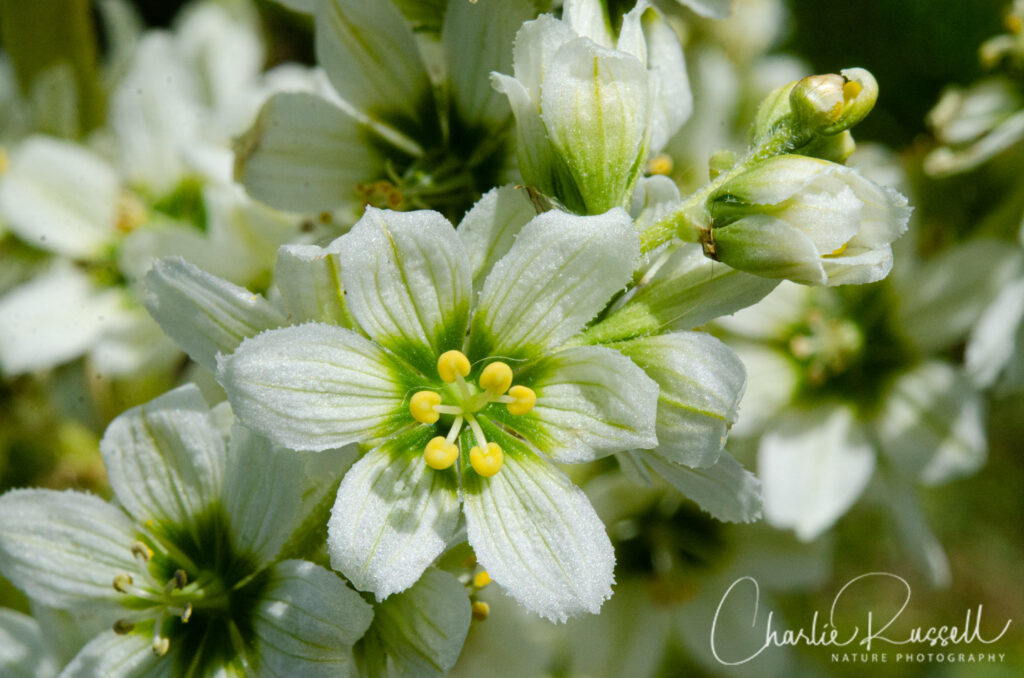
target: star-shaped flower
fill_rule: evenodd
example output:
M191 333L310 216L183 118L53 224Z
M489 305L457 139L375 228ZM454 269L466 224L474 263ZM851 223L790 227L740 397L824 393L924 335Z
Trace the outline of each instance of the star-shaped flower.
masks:
M289 540L331 484L332 475L313 466L320 458L282 450L236 426L229 434L230 412L224 407L210 411L195 386L176 390L114 419L100 445L117 505L88 494L37 489L15 490L0 498L0 571L33 599L46 606L108 615L113 627L88 643L61 675L68 676L217 675L318 675L325 669L344 672L351 666L351 647L371 625L372 609L335 574L310 562L288 558Z
M536 217L512 239L493 238L486 249L466 246L471 233L455 230L441 215L431 212L398 213L369 209L352 231L336 242L351 327L313 323L271 330L243 341L235 352L221 358L218 375L240 420L274 441L294 449L323 450L359 442L370 449L343 479L330 520L328 542L333 566L380 600L409 587L447 546L460 540L463 514L470 544L491 576L525 606L553 620L596 609L611 593L613 552L603 526L584 495L553 462L583 462L625 450L654 447L658 385L635 364L613 348L566 345L630 279L639 248L633 222L621 208L593 218L549 212Z

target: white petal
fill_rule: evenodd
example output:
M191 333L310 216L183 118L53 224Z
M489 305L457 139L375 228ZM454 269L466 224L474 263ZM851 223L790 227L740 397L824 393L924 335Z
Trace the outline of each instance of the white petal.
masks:
M11 291L0 300L0 363L5 373L12 375L53 367L86 353L98 340L104 330L104 326L120 313L123 302L121 294L115 290L103 290L97 287L85 273L65 262L57 262L50 270Z
M350 327L352 322L344 297L345 292L340 277L340 262L336 248L323 248L313 245L283 245L278 252L274 280L281 294L282 303L292 323L315 321Z
M148 310L164 331L182 347L196 362L210 370L215 370L217 353L232 353L245 338L254 336L263 330L283 326L286 322L284 316L261 296L207 273L177 256L156 260L145 280L147 291L144 302Z
M350 674L353 663L351 647L366 631L373 617L373 609L336 574L307 561L286 560L271 568L266 591L255 608L253 627L256 637L254 662L256 675L271 678L282 676L305 676L325 678Z
M417 46L417 41L408 24L392 2L364 2L360 0L322 0L316 14L316 43L317 61L324 69L341 98L370 118L390 124L416 138L437 132L431 83Z
M639 289L629 301L586 335L590 341L610 341L661 331L677 331L694 329L713 319L752 305L764 298L779 282L752 275L711 260L704 256L699 245L685 245L680 247L654 275L648 283ZM606 335L605 331L621 326L628 331Z
M454 665L462 650L470 624L471 611L466 589L452 574L430 567L412 588L391 597L377 606L371 632L377 635L395 676L445 676Z
M1005 287L985 310L970 334L965 357L966 368L974 383L982 387L989 387L995 383L1000 373L1015 360L1020 364L1024 358L1024 309L1024 277Z
M311 518L315 519L316 508L333 498L333 490L355 458L357 450L354 446L322 453L299 452L280 447L240 426L235 426L231 434L223 495L223 503L230 522L231 536L237 552L249 555L259 563L272 562L291 539L304 537L296 532Z
M0 497L0 564L4 576L34 599L56 607L83 607L116 601L119 595L111 585L116 574L136 570L136 564L129 549L138 536L137 529L123 512L96 497L77 492L31 489L11 491Z
M938 484L975 471L983 465L987 456L987 446L981 397L971 386L965 376L946 363L930 362L898 377L884 398L877 422L877 429L882 448L896 468L912 479L929 484Z
M721 19L728 17L732 11L733 0L677 0L682 4L701 16L710 18Z
M537 213L526 191L512 184L490 190L478 201L458 225L457 232L467 251L472 271L474 289L479 289L496 262L510 250L519 232Z
M51 678L57 674L57 664L46 648L39 625L32 617L2 607L0 611L0 673L8 678Z
M600 48L588 39L579 38L562 45L549 68L542 86L541 116L554 147L565 160L584 199L587 214L600 214L614 207L626 207L646 154L651 109L649 74L638 59L630 55Z
M966 336L979 320L987 304L1021 273L1021 254L998 239L978 238L956 245L912 269L902 269L895 273L893 281L898 291L896 297L901 329L923 353L933 353L952 347Z
M777 527L794 529L801 540L810 541L825 531L852 506L868 483L875 468L874 452L849 408L824 406L815 410L790 414L781 419L762 439L759 452L758 471L763 487L765 517L769 523Z
M730 433L735 437L747 437L758 435L779 411L791 402L800 385L801 370L788 353L755 342L734 341L729 344L745 367L748 377L746 390L740 404L740 417Z
M352 467L342 481L328 527L328 544L332 567L342 572L358 589L373 592L379 601L407 589L417 581L427 567L439 556L455 533L459 520L458 478L454 467L445 471L436 471L425 464L422 451L432 434L429 430L421 428L370 452Z
M827 277L827 285L864 284L878 281L886 277L892 269L894 261L891 247L887 245L879 248L858 253L852 253L849 248L843 256L831 257L823 257L821 263Z
M450 223L438 213L429 211L398 213L370 208L348 234L339 240L342 279L346 290L349 306L359 325L372 339L418 367L426 374L435 374L437 357L446 350L461 348L467 327L471 292L471 274L466 250Z
M504 463L497 475L486 479L468 471L464 477L464 499L469 541L481 564L495 581L527 609L554 621L562 621L585 612L596 613L612 592L614 553L604 527L585 495L568 477L549 462L536 458L514 438L495 436L505 451Z
M404 400L413 383L408 383L407 371L376 345L352 331L325 324L313 323L266 332L245 340L232 355L220 357L218 379L225 388L235 413L244 424L284 446L300 450L324 450L385 435L399 426L413 421Z
M524 427L521 433L555 461L569 463L588 461L624 450L654 447L658 442L655 432L655 413L657 408L658 386L637 365L617 351L603 347L579 347L560 351L516 374L515 382L527 385L537 393L535 409L523 417L540 430L535 437L530 434L531 427ZM520 417L511 417L506 424L514 429Z
M929 526L922 507L914 495L913 488L904 482L894 479L886 479L883 497L897 528L901 546L928 577L933 586L940 589L949 587L952 582L952 574L948 558L941 544Z
M157 657L152 650L152 638L140 633L121 635L116 634L111 630L102 633L82 649L70 664L60 673L59 678L158 678L169 678L173 677L174 663L171 657Z
M659 386L657 406L657 454L674 462L693 467L712 466L724 446L729 429L738 417L738 405L745 389L746 375L744 367L737 356L721 341L705 333L689 332L667 334L630 341L616 346L642 368Z
M507 101L491 87L489 74L493 71L508 73L512 67L512 46L517 31L524 22L534 17L537 11L532 0L505 0L501 2L469 3L450 3L444 15L444 23L441 36L455 116L454 124L466 134L485 135L501 128L511 113Z
M90 352L91 364L97 373L106 377L118 379L172 372L183 356L176 344L146 312L141 306L133 304L113 315L105 324L104 330Z
M384 170L384 159L374 145L375 137L371 129L322 97L306 93L281 93L273 96L266 102L252 128L236 141L235 176L252 196L276 208L304 212L315 212L353 205L358 202L356 184L381 177Z
M93 259L115 240L116 208L120 185L117 175L105 160L82 146L65 141L36 136L28 139L16 148L11 155L9 168L0 181L0 210L11 231L33 247L79 259Z
M541 86L546 76L546 71L554 62L554 56L560 47L577 36L566 23L545 14L532 21L525 22L516 35L513 54L515 78L525 90L527 101L531 101L534 109L539 106L541 97Z
M693 98L687 73L683 50L676 33L659 12L648 12L644 17L643 25L648 47L648 67L657 83L657 99L652 112L650 152L660 151L689 118L693 111Z
M610 297L630 279L639 248L632 222L623 210L617 209L600 216L578 217L555 211L549 211L535 218L521 231L509 253L496 264L485 282L471 332L470 351L478 356L497 355L515 357L560 344L577 332L602 309Z
M761 484L756 476L745 469L728 452L722 451L713 466L694 469L674 463L659 451L650 452L643 451L639 453L647 464L673 486L718 520L729 522L750 522L760 518L762 509Z
M566 0L563 6L563 22L572 29L575 34L586 37L602 47L609 48L613 47L612 36L608 26L606 14L602 3L598 0Z
M774 278L785 278L801 283L813 285L825 284L827 280L819 251L811 239L801 231L787 222L767 215L755 214L714 230L715 248L718 259L731 266L754 274Z
M635 56L642 64L647 65L647 45L642 26L642 18L647 9L651 6L647 0L638 0L634 7L622 16L618 37L615 44L615 50Z
M219 500L226 458L223 438L215 426L208 407L196 386L186 385L120 415L109 426L100 444L111 487L120 502L130 514L140 522L153 521L156 529L166 526L191 526L194 519Z

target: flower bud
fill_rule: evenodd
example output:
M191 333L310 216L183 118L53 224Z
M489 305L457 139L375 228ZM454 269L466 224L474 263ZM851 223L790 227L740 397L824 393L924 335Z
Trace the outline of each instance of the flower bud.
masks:
M715 258L735 268L770 278L785 278L805 284L831 285L873 282L886 276L892 265L891 243L905 231L910 212L905 198L893 190L874 184L851 168L819 159L793 155L784 155L772 158L725 183L708 205L714 222L706 248Z

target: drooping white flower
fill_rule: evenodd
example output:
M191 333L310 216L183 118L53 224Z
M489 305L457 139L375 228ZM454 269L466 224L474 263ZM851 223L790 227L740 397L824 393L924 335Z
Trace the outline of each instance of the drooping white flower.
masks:
M79 652L62 676L130 676L225 672L258 675L318 675L323 671L347 671L351 664L351 648L371 623L372 609L335 574L308 561L289 559L288 542L337 477L338 470L320 468L317 457L278 449L239 426L230 431L230 413L224 408L210 411L195 387L183 387L117 417L100 445L117 505L84 493L32 489L11 491L0 498L0 571L33 599L47 606L107 615L114 628L99 635ZM338 461L350 452L337 451Z
M736 268L760 275L819 285L859 284L883 279L892 267L891 243L905 231L910 214L906 199L891 189L874 184L850 168L823 160L801 156L785 155L769 159L725 183L717 192L709 208L713 221L708 248L714 257Z

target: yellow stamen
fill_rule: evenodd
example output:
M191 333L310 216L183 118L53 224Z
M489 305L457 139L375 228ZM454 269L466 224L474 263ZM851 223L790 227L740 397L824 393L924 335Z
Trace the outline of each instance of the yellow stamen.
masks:
M531 388L520 385L515 385L507 392L514 400L506 405L509 413L515 415L519 415L527 413L532 410L536 402L537 395Z
M471 606L473 619L477 621L483 621L487 619L489 615L489 605L483 601L474 601Z
M433 391L419 391L413 395L410 401L410 411L414 419L425 424L432 424L438 421L440 414L433 409L436 406L441 404L441 395Z
M846 243L841 246L832 252L827 256L835 257L840 256L844 253L847 248L849 243Z
M481 373L479 380L479 386L492 394L499 395L503 394L508 390L512 383L513 377L513 372L509 365L499 361L488 364Z
M473 586L479 589L486 587L491 581L488 571L480 571L474 576L473 581Z
M153 552L147 545L140 541L136 541L130 546L133 557L140 558L146 563L153 558Z
M170 643L169 638L158 636L153 639L152 650L155 655L159 657L166 655L169 650Z
M113 587L117 592L125 593L133 584L133 580L130 574L126 573L119 573L114 578L113 583Z
M843 94L844 104L847 105L859 95L864 88L857 81L849 80L844 83L842 90L843 90Z
M454 383L457 379L457 375L464 377L468 375L471 369L471 365L468 359L461 351L455 350L450 350L445 352L438 358L437 365L438 372L441 379L447 383Z
M659 175L667 175L671 173L673 169L673 160L668 154L658 154L648 162L648 170L650 174Z
M451 467L454 463L458 456L458 450L457 446L448 442L444 437L438 436L430 440L426 446L424 453L424 461L432 468L438 470L443 470Z
M495 475L501 468L503 464L503 451L497 443L491 442L486 444L486 450L478 446L474 446L470 451L470 463L474 470L480 475L484 477L490 477Z

